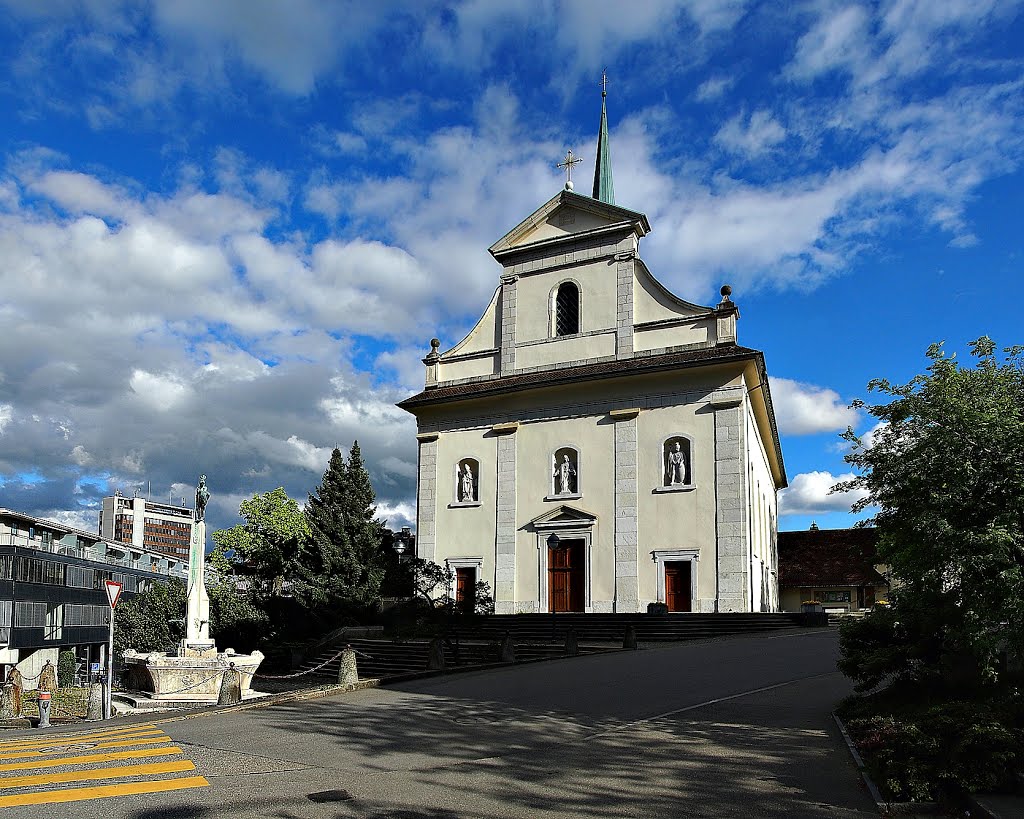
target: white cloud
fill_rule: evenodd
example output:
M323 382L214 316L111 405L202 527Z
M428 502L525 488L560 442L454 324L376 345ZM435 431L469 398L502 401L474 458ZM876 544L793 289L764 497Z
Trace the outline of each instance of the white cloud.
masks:
M73 447L70 454L71 459L79 466L86 466L93 462L93 458L83 446L79 444Z
M702 83L698 88L695 97L701 101L711 101L719 98L735 84L735 77L720 76L710 78Z
M840 482L853 479L853 472L836 476L826 471L813 471L796 475L790 482L789 487L779 492L779 515L801 515L822 514L830 512L849 512L853 503L867 496L867 491L860 489L843 492L831 493L831 488Z
M152 409L163 412L173 410L188 398L191 392L189 386L181 382L176 376L164 374L155 374L137 368L133 373L129 383L131 389L138 397L144 403Z
M753 112L749 117L739 114L728 121L715 136L715 141L727 150L750 157L756 157L783 141L786 136L786 131L768 110L761 109Z
M849 426L854 426L861 420L858 411L849 407L834 390L781 377L770 377L772 399L781 435L803 435L844 430Z
M10 404L0 404L0 434L3 434L5 429L9 425L13 418L13 406Z
M388 527L394 531L398 531L402 526L416 527L416 512L415 505L411 502L400 501L396 503L378 502L376 509L376 518L386 521Z

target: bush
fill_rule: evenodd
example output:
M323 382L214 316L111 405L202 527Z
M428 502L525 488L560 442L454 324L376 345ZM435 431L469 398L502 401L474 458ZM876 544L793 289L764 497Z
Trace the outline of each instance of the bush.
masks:
M59 652L57 668L58 687L62 689L69 688L74 685L77 668L77 662L75 652L68 650Z
M1024 722L1019 695L1015 694L1010 698L987 703L957 701L947 702L913 713L850 718L847 724L850 734L863 756L871 774L893 800L934 800L943 792L958 794L1002 789L1011 786L1015 770L1024 762ZM844 708L847 714L859 710L856 704L847 703Z

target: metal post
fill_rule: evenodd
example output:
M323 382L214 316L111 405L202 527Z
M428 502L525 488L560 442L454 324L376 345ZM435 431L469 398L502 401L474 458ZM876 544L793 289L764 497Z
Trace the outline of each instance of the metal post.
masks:
M107 681L104 704L103 715L104 720L111 717L112 698L113 658L114 628L114 608L110 609L110 621L109 636L107 656Z

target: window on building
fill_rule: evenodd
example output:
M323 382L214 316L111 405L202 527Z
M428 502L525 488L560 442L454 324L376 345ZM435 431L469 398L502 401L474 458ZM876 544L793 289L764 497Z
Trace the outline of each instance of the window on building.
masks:
M554 328L556 336L572 335L580 332L580 292L578 286L573 282L564 282L559 285L556 293L554 309Z
M44 634L44 639L49 640L59 640L62 635L64 609L62 603L48 603L46 606L46 616Z

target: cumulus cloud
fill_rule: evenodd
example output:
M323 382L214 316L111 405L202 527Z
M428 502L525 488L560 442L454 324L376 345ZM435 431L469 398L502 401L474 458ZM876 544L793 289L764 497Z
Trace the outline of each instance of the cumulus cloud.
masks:
M861 489L832 493L831 489L839 482L849 480L854 477L853 473L834 475L827 471L813 471L794 476L790 481L789 487L779 492L779 515L801 515L822 514L830 512L849 512L853 504L867 496L867 492Z
M843 430L850 426L855 426L861 418L858 411L849 407L834 390L781 377L770 377L772 398L780 433L784 435L803 435Z

